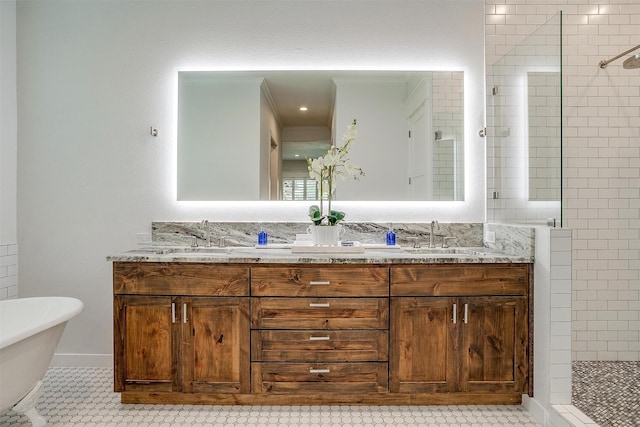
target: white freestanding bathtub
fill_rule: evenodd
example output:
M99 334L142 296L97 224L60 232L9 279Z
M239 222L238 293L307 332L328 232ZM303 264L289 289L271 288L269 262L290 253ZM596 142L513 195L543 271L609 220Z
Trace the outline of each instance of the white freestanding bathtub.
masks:
M42 379L51 362L56 347L68 320L82 311L83 303L78 299L66 297L34 297L0 301L0 414L12 408L16 412L26 415L35 427L46 425L46 420L38 414L35 408L37 398L42 394Z

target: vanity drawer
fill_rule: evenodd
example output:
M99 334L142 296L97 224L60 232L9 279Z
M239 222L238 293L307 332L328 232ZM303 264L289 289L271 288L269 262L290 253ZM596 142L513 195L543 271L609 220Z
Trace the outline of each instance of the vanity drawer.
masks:
M389 296L389 267L343 267L293 266L291 267L253 267L251 273L251 291L253 296Z
M313 393L332 392L344 394L351 393L386 393L388 389L388 363L382 362L356 363L276 363L254 362L252 366L252 393Z
M163 295L210 296L249 296L249 267L219 266L210 264L148 263L125 263L115 262L113 268L113 274L114 294Z
M253 330L252 335L252 360L259 361L310 362L316 361L335 362L388 361L388 332L380 330L347 330L343 331L325 330L290 331L286 330L265 330L259 331Z
M530 264L455 264L449 265L437 264L418 266L396 266L391 268L391 296L468 296L491 295L526 295L529 287L530 273Z
M387 329L389 322L389 298L251 298L252 327L258 329Z

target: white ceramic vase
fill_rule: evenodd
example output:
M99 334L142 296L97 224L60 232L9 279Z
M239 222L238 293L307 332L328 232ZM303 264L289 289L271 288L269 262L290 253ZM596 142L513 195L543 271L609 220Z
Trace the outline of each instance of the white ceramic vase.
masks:
M333 226L325 225L321 225L319 226L313 225L309 227L312 236L312 240L314 245L323 246L337 246L339 243L339 238L343 231L342 226L339 224Z

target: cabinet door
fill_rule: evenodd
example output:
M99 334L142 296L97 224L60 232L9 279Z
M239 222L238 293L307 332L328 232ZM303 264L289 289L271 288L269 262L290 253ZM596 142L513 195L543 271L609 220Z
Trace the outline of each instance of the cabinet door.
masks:
M248 393L250 389L250 371L249 344L250 340L249 303L248 297L195 297L181 299L183 348L182 360L183 374L183 391L198 393Z
M114 341L115 363L115 391L171 391L178 387L173 373L176 362L174 344L179 341L172 323L176 310L171 297L139 296L114 296Z
M460 386L462 391L475 392L525 392L524 385L526 381L528 368L527 359L527 339L528 335L526 298L522 297L491 296L493 297L460 298L462 321L459 325L461 333L461 371Z
M453 317L455 298L396 297L391 299L390 337L391 341L390 364L390 392L411 393L442 392L451 392L456 390L457 377L456 328Z

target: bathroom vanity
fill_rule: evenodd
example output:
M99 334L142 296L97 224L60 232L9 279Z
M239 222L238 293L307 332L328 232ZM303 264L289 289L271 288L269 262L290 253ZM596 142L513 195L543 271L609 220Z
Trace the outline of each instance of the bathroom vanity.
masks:
M129 253L108 257L113 263L115 388L124 403L265 404L508 404L521 402L522 394L532 394L532 301L532 259L495 254L433 254L373 251L351 255L313 255L245 248L221 254Z

